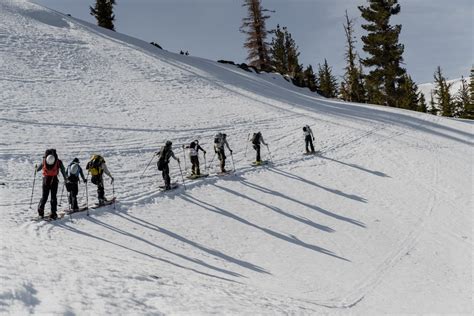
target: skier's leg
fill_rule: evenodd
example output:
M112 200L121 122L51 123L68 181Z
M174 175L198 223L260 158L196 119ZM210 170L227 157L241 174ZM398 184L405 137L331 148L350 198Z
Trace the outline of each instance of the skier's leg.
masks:
M77 199L78 191L78 183L74 183L73 185L72 183L70 195L71 201L71 206L73 210L77 210L78 208L78 203Z
M103 204L103 203L105 200L105 190L103 181L103 177L102 175L98 175L98 180L97 189L99 204Z
M257 162L261 162L261 156L260 152L261 148L260 145L256 145L257 156L256 159Z
M50 200L51 206L51 217L53 218L57 218L57 197L58 185L59 181L57 177L53 177L51 185L51 202Z
M310 139L310 146L311 152L315 153L313 152L315 151L314 148L313 142L311 137Z
M49 194L50 189L49 184L47 180L47 177L43 177L42 190L42 196L39 203L38 208L38 215L41 217L45 216L44 215L44 211L45 205L47 201Z
M305 139L305 143L306 153L310 152L309 151L309 142L311 141L310 137L306 136Z
M167 163L163 169L163 178L165 182L165 189L170 189L170 181L171 183L169 172L169 166Z
M196 175L198 175L199 177L200 173L200 164L199 159L196 155L195 161L196 171Z

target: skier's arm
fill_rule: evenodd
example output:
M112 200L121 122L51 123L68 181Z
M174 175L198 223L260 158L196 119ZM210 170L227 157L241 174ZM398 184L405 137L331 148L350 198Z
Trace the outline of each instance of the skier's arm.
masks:
M84 175L82 168L79 166L79 172L82 179L84 183L87 182L87 181Z
M170 156L174 159L179 162L180 161L179 158L177 158L172 150L170 152Z
M36 170L37 172L41 170L43 167L43 163L41 162L38 166L37 164Z
M197 150L199 151L200 150L204 152L205 155L206 153L206 151L199 145L198 144Z
M60 162L60 169L62 176L63 174L64 181L66 181L67 177L65 168L61 160Z
M101 166L102 170L103 168L104 173L108 175L112 180L113 178L105 162L103 162Z
M232 150L229 145L226 139L224 142L224 143L227 147L230 152L232 153Z
M263 136L260 136L261 141L266 147L267 145L268 144L264 141Z

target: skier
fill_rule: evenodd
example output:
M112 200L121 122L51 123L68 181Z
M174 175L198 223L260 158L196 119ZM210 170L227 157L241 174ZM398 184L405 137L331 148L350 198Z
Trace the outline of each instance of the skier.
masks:
M269 146L265 142L260 131L258 132L253 134L251 141L253 145L253 147L256 151L256 159L255 163L256 165L260 165L262 163L261 158L260 152L261 148L261 143L265 145L265 146Z
M66 175L64 166L61 160L59 160L55 149L49 149L45 151L45 154L41 164L35 166L37 171L42 170L43 177L42 192L42 197L39 203L38 209L38 213L41 218L44 218L44 211L45 205L47 201L49 193L51 192L51 198L50 202L51 206L51 210L50 219L57 219L57 193L59 180L58 179L58 175L60 171L65 181L66 181Z
M168 140L167 140L164 146L159 151L154 154L159 155L159 158L157 163L157 167L159 171L162 171L162 176L165 183L165 190L170 190L171 188L171 181L169 173L169 161L172 156L178 163L180 163L180 159L175 156L173 151L172 150L172 142Z
M222 174L223 173L227 172L225 168L225 162L226 158L225 153L225 146L228 146L227 147L231 154L232 154L233 151L231 150L227 141L226 138L227 135L224 133L217 133L214 139L214 149L220 161L220 166Z
M104 181L103 177L103 173L107 174L111 180L111 184L115 181L109 170L103 157L97 154L93 154L89 162L87 163L86 168L91 175L91 182L97 186L97 191L98 195L99 205L104 205L107 200L105 197Z
M306 153L313 153L315 152L313 144L313 140L315 139L312 131L308 124L307 125L303 127L303 132L305 137L305 141Z
M69 193L69 204L72 210L75 211L79 210L77 199L78 191L79 175L86 184L87 180L84 176L83 171L79 164L79 159L75 157L69 165L66 172L67 176L66 188Z
M197 140L192 141L189 146L184 146L184 148L189 148L190 150L189 154L192 166L192 175L195 176L199 176L201 175L200 170L199 154L199 150L203 151L204 155L206 155L206 151L199 145L199 141Z

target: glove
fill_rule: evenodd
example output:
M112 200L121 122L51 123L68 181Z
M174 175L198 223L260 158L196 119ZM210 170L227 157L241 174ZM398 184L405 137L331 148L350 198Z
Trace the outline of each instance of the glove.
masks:
M109 183L113 184L114 180L113 176L112 178L111 176L111 182Z
M83 181L84 183L88 183L86 182L89 180L85 179Z
M206 155L206 151L204 151L204 155Z
M180 159L178 158L177 157L177 162L180 163Z
M229 150L232 155L233 151L231 150Z
M38 165L36 163L34 166L35 170L39 169L38 168Z
M315 139L315 137L313 137L313 142Z

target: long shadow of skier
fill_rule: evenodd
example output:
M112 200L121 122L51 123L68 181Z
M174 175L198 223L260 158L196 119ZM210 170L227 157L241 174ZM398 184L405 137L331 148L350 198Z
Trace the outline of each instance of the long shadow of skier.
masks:
M382 172L370 170L362 167L355 164L351 164L347 163L331 158L322 155L318 155L319 158L321 158L338 163L350 167L366 172L370 173L374 175L382 177L385 177L392 178L386 174Z
M172 265L179 268L194 272L198 274L230 282L242 284L242 283L237 281L225 278L200 271L193 268L186 267L171 261L151 255L151 254L134 249L106 239L101 237L96 236L65 224L59 224L59 226L71 232L81 235L104 242L124 249L147 257L156 260ZM177 254L177 256L194 263L202 264L202 261L194 259L181 255ZM163 248L158 246L157 248L159 248L167 252L174 254L176 254ZM231 275L242 276L233 272L230 272ZM203 266L207 267L206 265Z
M366 228L366 225L362 222L343 216L334 213L326 210L320 207L303 202L296 199L288 196L276 191L269 189L247 181L241 181L242 184L254 189L273 196L278 196L280 197L314 210L331 217L335 218L339 220L345 221L360 227ZM220 188L224 190L230 190L216 185L215 186Z
M288 213L277 207L268 205L264 203L236 191L214 184L214 186L229 193L246 199L254 203L258 204L267 208L277 213L297 221L307 225L321 230L327 232L333 233L335 230L327 226L316 223L306 218L304 218ZM247 181L242 181L243 184L246 185Z
M317 252L339 259L344 261L351 262L351 261L343 257L337 255L333 252L327 249L317 246L309 244L301 240L297 237L293 235L288 236L274 231L270 229L257 225L224 209L206 202L198 199L185 193L179 196L179 197L188 202L196 205L209 211L228 217L241 223L257 229L269 235L301 247Z
M127 213L125 217L123 214L115 214L118 216L133 223L154 231L164 234L168 236L176 239L182 242L197 248L209 254L251 270L261 273L271 274L263 268L248 262L234 258L221 252L217 250L208 248L201 245L184 237L151 223L144 220L128 214Z
M310 185L315 186L326 191L342 196L346 198L350 199L364 203L367 203L367 200L364 198L356 195L350 194L345 193L339 190L328 188L304 178L287 172L277 168L273 167L268 167L267 170L286 177L303 182ZM269 189L263 188L267 191ZM281 193L278 194L281 195Z

